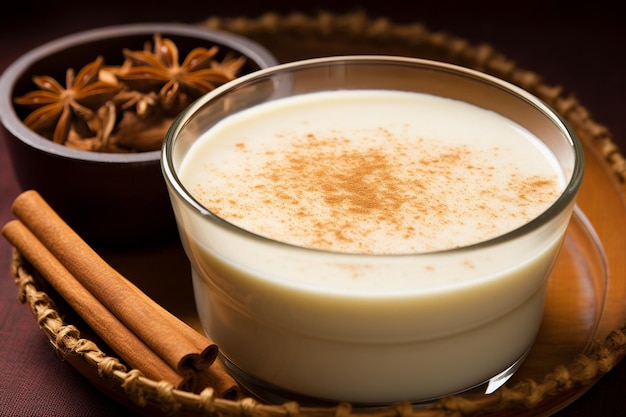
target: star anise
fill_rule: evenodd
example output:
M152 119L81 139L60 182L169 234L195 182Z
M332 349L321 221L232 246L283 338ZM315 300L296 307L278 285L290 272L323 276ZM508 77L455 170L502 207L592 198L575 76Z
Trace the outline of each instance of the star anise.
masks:
M116 76L132 90L147 92L157 90L162 107L176 113L180 111L193 100L212 90L217 86L235 78L245 61L243 57L236 59L229 57L222 63L217 63L215 57L219 50L217 46L209 48L199 47L192 49L180 65L179 61L179 51L174 42L166 38L162 38L160 34L155 34L153 51L147 48L142 51L132 51L124 48L123 53L127 61L120 68Z
M93 133L103 129L102 120L96 116L97 109L123 89L120 84L107 82L99 80L98 75L103 63L103 58L99 57L81 69L76 76L72 67L66 71L66 78L65 87L50 76L34 76L33 81L40 89L28 93L21 97L15 98L15 102L35 110L23 120L26 126L59 144L65 144L71 128Z
M116 123L117 111L112 101L108 101L98 109L93 120L97 120L98 129L93 132L81 132L76 129L70 129L65 145L72 148L89 151L112 152L124 152L124 149L120 149L117 143L111 139L111 135Z
M65 87L49 76L36 76L32 79L39 89L14 99L16 103L35 110L23 120L29 128L56 142L66 146L84 150L107 152L141 152L159 149L164 136L174 117L196 98L222 84L235 78L245 63L246 57L236 57L228 53L220 63L215 59L220 49L216 46L209 48L197 47L190 52L180 65L178 48L171 40L162 38L160 34L154 34L154 44L147 43L142 51L122 50L124 59L122 65L105 65L102 57L87 65L75 76L72 68L67 70Z

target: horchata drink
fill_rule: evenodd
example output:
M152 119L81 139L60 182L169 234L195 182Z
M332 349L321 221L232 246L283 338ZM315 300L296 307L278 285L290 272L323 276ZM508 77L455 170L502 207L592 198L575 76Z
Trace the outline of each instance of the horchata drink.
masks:
M378 90L341 90L306 94L269 102L232 116L203 135L185 159L179 170L180 179L194 198L218 216L246 230L274 240L319 250L368 254L406 254L446 250L470 245L496 237L519 227L541 214L557 199L566 184L556 159L541 141L522 127L495 113L463 102L425 94ZM410 287L442 284L423 282L416 276L401 285ZM391 276L387 282L369 283L379 289L398 288ZM330 285L337 288L347 285L337 276ZM307 284L318 284L318 278L304 276L293 279L313 280ZM349 285L362 286L360 280L348 277Z
M218 345L226 365L247 389L267 400L349 401L363 406L405 401L421 402L484 384L492 391L515 371L532 345L542 318L547 281L564 237L582 174L582 157L577 140L552 111L531 95L483 74L435 62L389 57L342 57L289 64L248 76L209 95L181 115L166 137L163 165L184 246L191 261L196 304L205 331Z

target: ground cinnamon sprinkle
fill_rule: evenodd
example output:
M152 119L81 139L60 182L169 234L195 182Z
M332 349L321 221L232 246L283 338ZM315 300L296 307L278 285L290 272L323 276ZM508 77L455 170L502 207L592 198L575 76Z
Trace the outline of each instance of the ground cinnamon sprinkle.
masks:
M478 152L465 145L436 144L436 141L407 137L380 127L374 131L352 132L337 130L306 134L284 132L276 136L281 145L275 149L255 150L243 143L234 145L235 152L245 154L245 171L231 174L231 185L209 193L196 190L199 199L217 214L245 228L269 237L303 246L329 250L362 253L394 253L421 252L453 247L493 237L526 221L557 197L559 189L557 178L537 178L512 170L507 178L496 165L504 150L495 145L487 152ZM225 174L214 171L212 176ZM465 242L459 235L467 235Z
M184 181L196 199L224 219L262 236L300 246L340 252L385 254L420 253L466 246L498 236L522 225L548 208L558 197L565 184L548 149L522 127L495 113L463 102L427 95L408 93L363 90L300 95L264 104L227 118L199 140L200 147L185 158Z

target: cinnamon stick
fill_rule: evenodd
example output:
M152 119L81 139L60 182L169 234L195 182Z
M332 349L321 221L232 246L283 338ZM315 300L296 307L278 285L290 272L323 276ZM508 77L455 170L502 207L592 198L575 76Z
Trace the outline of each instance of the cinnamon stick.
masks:
M2 230L3 235L20 253L27 260L102 339L106 344L125 360L131 367L140 369L146 377L157 380L166 380L177 386L181 386L183 378L139 339L72 276L69 272L27 228L18 220L13 220L6 224Z
M238 400L240 393L239 387L236 382L219 361L215 361L210 367L209 372L199 373L196 375L195 386L202 388L208 386L212 387L219 397L234 400ZM199 343L207 339L184 322L170 313L164 308L157 304L157 307L160 312L163 319L167 320L171 320L174 325L179 325L187 337ZM132 282L128 281L129 285L137 290L140 297L146 297L146 302L150 301L147 295L138 288Z
M230 390L227 395L232 396L237 387L233 379L222 371L219 364L212 366L217 354L217 346L208 339L168 312L152 300L101 258L74 230L69 227L36 191L30 190L22 193L15 200L12 207L14 213L23 224L76 280L145 344L190 384L189 390L198 391L192 385L207 380L206 372L214 371L222 375L218 379Z

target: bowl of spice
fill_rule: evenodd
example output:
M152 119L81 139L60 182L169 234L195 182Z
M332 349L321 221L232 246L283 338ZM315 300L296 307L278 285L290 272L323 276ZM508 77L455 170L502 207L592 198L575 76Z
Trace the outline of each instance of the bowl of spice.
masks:
M251 40L232 33L176 23L142 23L99 28L72 34L41 45L21 56L8 67L0 77L0 118L15 174L21 189L36 189L80 235L95 246L126 247L164 242L177 237L176 226L160 166L160 149L167 129L178 114L200 96L242 75L277 64L277 60L265 47Z

